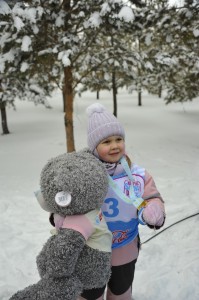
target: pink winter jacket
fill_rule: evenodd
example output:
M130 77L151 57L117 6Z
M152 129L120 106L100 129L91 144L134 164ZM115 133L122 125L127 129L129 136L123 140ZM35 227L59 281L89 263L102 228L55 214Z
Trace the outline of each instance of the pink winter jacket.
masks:
M137 166L133 164L131 169L134 176L138 178L137 185L137 189L140 190L140 196L144 199L149 203L155 202L162 210L164 214L165 209L164 208L164 203L160 194L156 187L155 183L151 175L144 169ZM137 259L139 252L139 238L138 233L134 239L125 245L121 247L112 249L112 265L115 266L122 265L132 261L133 260ZM81 231L81 228L84 228L84 232L81 232L85 237L90 235L89 222L88 225L88 229L85 220L85 218L81 217L83 218L78 218L78 224L75 224L75 219L71 220L71 225L69 218L64 227L70 228L74 228L77 230ZM113 174L116 175L115 180L123 178L121 179L125 182L125 177L123 169L122 170L120 165ZM54 222L56 227L58 228L63 226L63 218L58 215L54 215ZM106 198L109 197L109 193L111 193L110 188ZM159 228L163 226L164 222L158 227ZM137 210L136 212L136 220L137 218ZM51 220L52 222L52 215ZM102 209L103 212L103 206Z
M104 202L107 202L106 206L103 205L102 210L105 215L105 219L111 231L113 231L113 237L115 234L115 221L124 222L124 225L130 221L135 227L134 231L131 235L130 242L127 241L125 245L113 247L112 252L112 265L115 266L122 265L132 261L132 260L137 259L139 252L139 247L138 220L138 212L135 207L129 205L125 203L118 197L114 191L109 188L109 191ZM156 187L155 183L151 175L144 169L135 164L132 164L131 171L134 176L135 180L134 185L134 189L137 197L141 197L146 200L148 204L155 203L157 208L162 210L163 219L161 225L156 227L159 228L164 224L165 209L164 211L164 203L160 194ZM112 177L116 183L120 186L121 190L126 194L128 193L128 178L121 165L118 165ZM118 219L115 217L114 213L115 203L117 203ZM120 232L122 230L117 230L116 226L116 237ZM145 224L143 218L140 223ZM113 202L115 198L117 202ZM118 227L121 229L126 227ZM109 221L111 225L109 226Z

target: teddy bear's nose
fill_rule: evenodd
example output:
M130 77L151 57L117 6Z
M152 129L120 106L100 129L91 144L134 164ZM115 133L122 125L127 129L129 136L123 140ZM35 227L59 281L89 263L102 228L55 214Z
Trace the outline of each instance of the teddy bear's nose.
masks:
M68 206L71 202L71 194L67 192L63 191L59 192L58 192L55 197L55 201L57 204L58 205L62 207L64 207Z

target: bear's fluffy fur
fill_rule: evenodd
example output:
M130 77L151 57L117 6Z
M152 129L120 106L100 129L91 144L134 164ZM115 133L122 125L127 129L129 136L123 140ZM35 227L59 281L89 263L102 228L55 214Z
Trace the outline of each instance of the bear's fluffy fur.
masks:
M103 251L99 249L93 248L86 244L84 236L79 232L72 229L62 228L57 230L57 234L51 236L44 245L41 251L37 257L37 266L41 278L38 283L29 286L13 295L9 300L76 300L81 293L83 289L88 289L105 285L109 278L110 274L110 263L111 251ZM81 150L83 151L62 154L56 157L47 162L42 171L40 183L43 199L50 212L59 214L63 217L85 214L93 210L100 209L108 189L107 172L101 162L96 159L88 149ZM63 207L58 205L55 201L56 194L62 191L71 193L71 203L67 206ZM110 246L111 244L111 233L110 235Z

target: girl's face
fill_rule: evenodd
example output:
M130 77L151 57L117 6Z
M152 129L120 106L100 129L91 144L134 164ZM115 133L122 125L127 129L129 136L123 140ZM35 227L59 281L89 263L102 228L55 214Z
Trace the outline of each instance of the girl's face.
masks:
M101 141L96 148L100 159L106 162L113 163L114 163L118 162L125 152L125 146L124 139L120 136L111 136Z

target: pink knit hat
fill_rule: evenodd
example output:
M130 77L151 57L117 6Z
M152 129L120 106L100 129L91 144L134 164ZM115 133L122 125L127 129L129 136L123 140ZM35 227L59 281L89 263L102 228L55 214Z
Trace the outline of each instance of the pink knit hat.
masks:
M116 117L112 114L106 110L104 106L98 103L95 103L87 107L88 121L88 132L87 130L88 135L87 139L88 141L88 145L91 151L93 152L100 142L110 136L116 135L125 138L125 133L123 128Z

